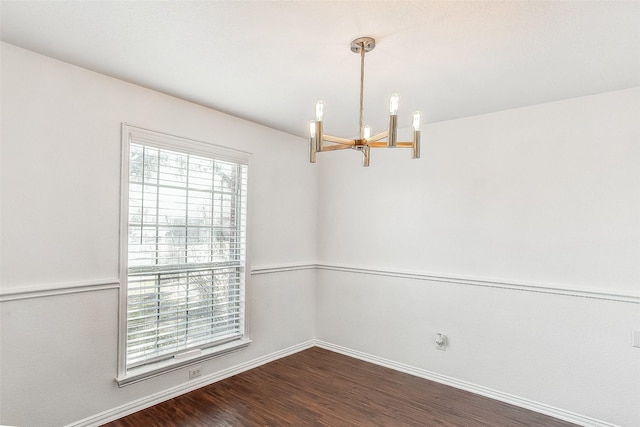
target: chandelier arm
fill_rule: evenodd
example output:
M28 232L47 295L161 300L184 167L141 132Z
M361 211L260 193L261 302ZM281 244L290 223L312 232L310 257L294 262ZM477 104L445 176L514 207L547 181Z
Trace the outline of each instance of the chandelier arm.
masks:
M388 147L387 142L371 142L367 144L367 145L372 148L386 148ZM411 142L398 142L396 146L394 147L399 148L413 148L414 144Z
M385 142L369 142L367 145L371 148L385 148L387 147L387 143Z
M413 143L411 142L397 142L396 148L413 148Z
M323 152L328 151L344 150L353 148L351 147L353 146L343 145L331 145L327 146L323 146L322 149Z
M368 141L377 141L388 136L388 130L386 130L384 131L374 135L369 138L368 137Z
M350 139L342 138L324 134L323 136L323 140L329 142L350 146L354 146L355 145L355 141Z

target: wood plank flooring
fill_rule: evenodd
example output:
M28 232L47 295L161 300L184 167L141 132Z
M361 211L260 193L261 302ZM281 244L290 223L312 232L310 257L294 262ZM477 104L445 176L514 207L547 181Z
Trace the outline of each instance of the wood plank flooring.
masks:
M414 426L515 427L526 426L567 427L576 425L437 383L392 370L316 347L314 347L175 398L105 425L111 427L160 426L164 427L257 426Z

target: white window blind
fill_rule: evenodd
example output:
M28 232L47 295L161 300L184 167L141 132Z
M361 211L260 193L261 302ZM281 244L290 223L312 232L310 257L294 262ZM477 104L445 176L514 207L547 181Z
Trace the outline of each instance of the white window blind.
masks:
M133 132L129 135L128 157L126 360L126 369L170 358L191 349L202 349L242 338L244 329L245 230L246 218L247 165L206 151L199 155L197 143L181 146L178 138L175 142L165 135L156 142L146 134L138 136Z

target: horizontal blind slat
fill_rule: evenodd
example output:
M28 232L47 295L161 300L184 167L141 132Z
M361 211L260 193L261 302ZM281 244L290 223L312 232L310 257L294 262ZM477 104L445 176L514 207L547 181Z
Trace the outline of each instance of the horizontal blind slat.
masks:
M229 323L229 325L223 325L214 332L216 333L200 333L194 336L184 337L178 337L170 335L162 335L149 340L139 340L131 345L129 348L129 353L133 355L142 351L151 352L151 353L156 352L161 348L166 348L171 346L182 347L187 343L191 345L195 343L200 343L214 340L216 338L221 335L238 332L236 329L237 324Z
M203 328L203 324L197 325L193 328L183 328L176 331L174 327L155 330L158 331L152 335L146 334L138 334L134 333L130 334L129 348L130 350L147 344L165 340L181 341L186 340L192 341L194 337L207 336L215 336L224 331L231 330L235 330L240 323L240 317L236 316L225 320L207 324L207 329Z
M221 302L217 304L208 306L201 306L196 308L190 309L164 310L165 312L164 317L157 312L152 314L150 309L146 311L141 309L128 311L131 322L143 323L147 318L155 322L163 321L165 319L178 319L194 317L198 311L205 311L203 310L214 312L210 315L214 316L216 311L224 310L225 313L230 312L239 311L239 309L233 309L240 304L242 299L238 298L225 302Z

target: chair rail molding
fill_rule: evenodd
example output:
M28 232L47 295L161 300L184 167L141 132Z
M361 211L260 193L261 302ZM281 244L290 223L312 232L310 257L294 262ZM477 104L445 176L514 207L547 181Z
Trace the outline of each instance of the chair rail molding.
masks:
M500 278L476 277L452 274L402 270L389 268L378 268L362 266L355 266L327 263L316 264L312 263L298 263L284 264L264 266L255 266L250 269L251 276L267 274L283 273L310 269L342 272L356 274L362 274L436 282L453 283L463 285L496 288L518 291L531 292L613 301L627 303L640 304L640 292L630 292L608 289L588 289L573 285L526 282Z
M74 293L98 291L120 288L120 281L115 277L110 279L102 279L63 283L58 283L43 285L28 286L4 289L0 289L0 302L20 300L70 294Z

